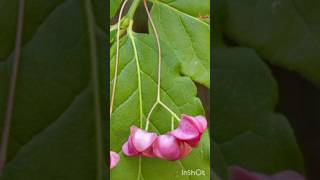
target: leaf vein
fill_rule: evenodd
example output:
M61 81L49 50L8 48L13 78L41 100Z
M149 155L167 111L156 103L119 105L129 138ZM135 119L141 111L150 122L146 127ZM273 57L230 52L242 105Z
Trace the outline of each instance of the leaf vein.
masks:
M206 70L204 63L203 65L203 61L201 61L201 58L197 55L197 51L195 49L192 38L190 31L189 33L186 26L183 22L180 16L178 16L179 21L187 35L187 38L188 36L190 41L190 45L192 48L194 53L193 54L196 59L198 59L201 64L201 66L203 66L204 71L205 69L205 73L209 73L207 69Z

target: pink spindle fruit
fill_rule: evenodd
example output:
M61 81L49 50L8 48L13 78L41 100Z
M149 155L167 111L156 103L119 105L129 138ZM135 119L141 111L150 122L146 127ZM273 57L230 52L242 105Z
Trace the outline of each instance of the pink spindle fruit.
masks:
M110 151L110 169L112 169L117 166L120 160L120 158L119 154L115 153L117 152Z
M155 133L150 133L141 129L136 127L137 126L132 126L131 129L131 133L129 137L127 142L124 144L122 148L124 153L128 156L135 156L140 155L145 151L151 148L151 147L153 143L156 139L157 138L157 134Z
M178 141L174 136L170 135L160 135L156 140L153 145L153 151L155 155L159 158L172 161L177 160L180 158L181 154L180 146Z
M191 146L193 147L197 147L201 139L203 134L205 131L207 127L207 122L205 118L206 117L201 116L191 117L193 116L183 115L181 122L178 128L174 130L171 132L169 133L178 139L187 143Z
M153 145L153 152L156 157L167 160L173 161L181 159L189 155L192 150L192 148L186 143L182 142L178 140L173 136L169 134L165 134L167 135L162 135L157 138Z
M190 154L192 150L192 147L197 147L207 127L207 120L202 116L196 116L194 117L183 114L181 122L178 128L172 131L167 134L158 136L156 133L151 133L141 129L134 126L131 127L130 135L127 142L123 145L122 149L125 155L130 156L141 156L152 158L159 158L172 161L178 160L184 158Z

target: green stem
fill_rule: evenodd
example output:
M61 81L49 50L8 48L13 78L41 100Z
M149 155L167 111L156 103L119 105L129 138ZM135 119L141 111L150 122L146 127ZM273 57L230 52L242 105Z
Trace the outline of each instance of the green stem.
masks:
M142 101L142 94L141 77L141 71L140 64L138 56L138 52L137 50L135 41L132 28L133 23L132 19L129 24L128 33L129 37L131 40L134 52L136 65L137 70L138 86L139 100L140 118L140 128L142 128L143 108Z
M133 1L129 10L127 14L127 16L131 21L133 19L135 12L137 9L140 3L140 0L133 0Z
M162 56L160 40L157 30L153 21L149 10L147 4L146 0L144 0L144 6L150 23L152 28L153 29L157 44L158 50L158 74L157 91L157 101L160 101L160 97L161 83L161 72L162 60Z
M116 27L117 32L116 47L116 57L115 64L114 79L112 91L112 93L110 105L110 117L111 117L113 109L113 107L115 99L115 94L117 82L118 71L119 57L120 43L120 39L121 31L120 33L121 25L121 21L122 23L121 17L122 19L122 14L126 5L126 4L128 1L129 0L125 0L120 10L119 16L117 24L117 29Z
M147 117L146 121L146 128L144 129L148 130L150 118L152 113L157 105L158 104L162 105L165 109L171 113L172 117L172 122L174 118L180 121L180 118L166 105L161 101L161 72L162 60L162 56L160 40L157 30L151 16L151 14L148 8L146 0L144 0L144 5L149 21L154 32L155 38L157 43L158 51L158 72L157 79L158 77L157 84L157 96L156 101L152 107ZM172 124L172 127L174 127L174 124Z
M141 163L142 159L140 155L139 157L139 161L138 174L137 180L141 180Z
M119 15L119 17L117 23L116 23L112 25L110 25L110 32L115 31L119 28L117 27L120 26L120 28L126 30L128 27L129 23L129 19L124 16L122 17L123 10L122 6L123 7L125 7L127 2L126 0L123 4L123 6L122 5Z
M177 115L177 114L172 111L168 106L161 101L159 101L159 104L163 106L177 121L180 121L180 119Z
M150 117L155 108L159 102L160 101L156 101L156 104L155 102L151 109L147 117L146 123L146 127L145 130L148 130L150 121Z
M173 132L174 129L174 117L172 115L171 122L171 128Z

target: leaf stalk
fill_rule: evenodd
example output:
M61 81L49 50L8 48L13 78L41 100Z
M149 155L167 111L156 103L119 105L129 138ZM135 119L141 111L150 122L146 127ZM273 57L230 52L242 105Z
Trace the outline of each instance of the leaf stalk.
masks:
M141 0L133 0L133 1L127 14L127 17L131 20L133 20L134 16L135 13L139 5Z
M140 128L142 128L143 108L142 95L141 71L140 64L139 60L138 53L135 40L133 33L134 33L132 29L133 24L133 20L131 20L129 24L128 33L130 39L133 47L135 59L137 71L138 84L139 102L140 122Z

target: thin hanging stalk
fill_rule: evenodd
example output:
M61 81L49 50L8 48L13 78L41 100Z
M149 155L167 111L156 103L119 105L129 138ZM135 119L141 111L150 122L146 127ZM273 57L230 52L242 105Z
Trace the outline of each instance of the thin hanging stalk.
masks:
M162 57L161 46L157 30L154 24L149 10L147 4L146 0L144 0L144 6L146 10L148 18L153 30L155 35L158 48L158 74L157 91L157 101L160 101L160 94L161 86L160 88L161 82L161 71Z
M156 101L153 105L147 117L146 121L146 125L145 129L148 130L150 121L150 118L152 113L158 104L161 105L172 114L173 117L179 121L180 121L179 117L168 107L161 101L161 94L160 96L161 90L161 76L162 58L162 54L160 41L158 33L153 21L149 10L147 4L146 0L144 0L144 5L148 18L149 21L152 27L153 31L155 35L156 40L158 49L158 62L157 87L157 96Z
M159 38L157 30L154 24L149 10L147 4L146 0L144 0L144 5L148 18L149 21L151 25L155 35L157 43L158 51L158 73L157 90L157 97L156 101L152 107L147 117L146 122L146 128L144 129L148 130L150 121L150 117L153 111L157 105L160 101L160 97L161 83L161 63L162 65L161 47Z
M110 117L111 117L113 109L114 101L115 97L115 93L117 81L118 68L119 60L119 56L120 36L120 32L121 20L124 9L125 6L128 1L129 0L125 0L120 10L120 11L117 24L117 31L116 48L116 56L115 65L114 80L113 84L111 100L110 105Z

